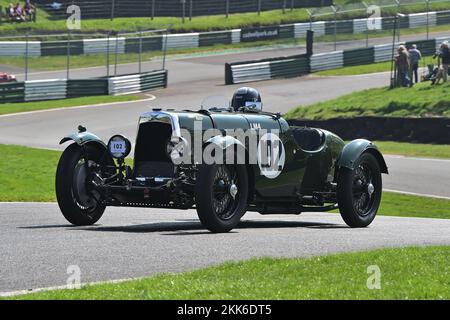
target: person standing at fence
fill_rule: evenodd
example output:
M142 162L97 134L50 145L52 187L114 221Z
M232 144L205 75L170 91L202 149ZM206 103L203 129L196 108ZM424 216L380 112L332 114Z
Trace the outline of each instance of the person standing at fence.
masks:
M398 84L404 87L408 87L410 83L409 72L410 68L409 57L408 52L405 46L401 45L398 49L398 55L396 58L396 65L398 78L397 79Z
M436 78L436 82L433 84L438 84L442 78L444 82L447 82L450 62L450 50L448 41L446 41L441 44L440 49L437 55L441 62L441 67L440 67Z
M409 51L409 57L412 74L411 77L411 86L413 83L413 75L414 77L414 82L417 83L419 82L418 70L419 68L419 63L422 58L422 54L421 54L420 50L417 49L417 45L413 44L411 49Z

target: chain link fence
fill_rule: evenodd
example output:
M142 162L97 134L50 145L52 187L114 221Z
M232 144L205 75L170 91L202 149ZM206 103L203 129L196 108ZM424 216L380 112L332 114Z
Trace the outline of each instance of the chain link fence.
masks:
M7 37L7 36L0 37L0 56L6 57L16 73L20 73L20 80L33 80L40 79L40 74L33 75L33 68L39 69L44 64L48 64L53 67L58 75L67 79L86 78L85 73L76 71L76 69L96 66L91 77L107 77L131 74L140 74L155 70L164 70L166 66L166 57L168 33L166 29L127 33L115 32L89 34L71 32L65 33L39 35L26 33L22 36ZM158 58L154 59L154 51L158 51ZM23 69L23 75L19 71Z
M37 5L48 12L53 19L62 19L66 17L66 13L67 7L74 4L80 7L82 12L83 18L110 18L112 19L120 17L178 17L191 19L194 17L208 15L227 15L235 13L258 12L270 10L281 9L285 11L296 8L315 7L323 5L331 5L333 0L101 0L89 1L79 0L75 1L67 0L61 0L56 2L53 0L37 0Z
M366 1L356 2L344 5L335 5L311 9L307 9L309 15L310 29L315 31L316 41L330 41L334 43L334 50L338 50L338 42L348 40L360 40L365 38L366 42L366 47L369 47L371 38L377 38L384 35L389 36L395 28L397 41L401 42L402 29L414 29L418 33L422 33L426 34L426 39L430 38L430 29L439 25L443 25L450 24L450 10L443 10L448 8L450 0L372 0Z

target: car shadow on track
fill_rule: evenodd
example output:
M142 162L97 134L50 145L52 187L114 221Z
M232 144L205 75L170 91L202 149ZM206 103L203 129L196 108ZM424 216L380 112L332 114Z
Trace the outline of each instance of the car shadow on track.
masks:
M118 226L105 226L97 225L86 227L76 227L69 225L50 225L36 226L18 227L22 229L38 229L61 228L65 228L69 230L107 232L145 233L170 232L163 235L187 235L212 234L204 228L199 221L192 220L184 222L162 222L146 224ZM235 233L243 229L270 229L293 228L335 229L348 228L347 226L338 224L312 222L290 221L273 221L251 220L244 220L230 233Z

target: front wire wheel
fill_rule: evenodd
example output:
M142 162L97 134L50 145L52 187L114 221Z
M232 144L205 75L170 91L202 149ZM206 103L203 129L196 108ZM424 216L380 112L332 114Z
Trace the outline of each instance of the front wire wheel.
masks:
M103 161L102 151L92 146L85 146L89 158L87 162L84 158L81 147L73 142L63 153L58 164L55 185L58 204L63 215L71 224L78 226L92 225L100 219L104 212L105 206L101 201L99 193L93 189L92 185L88 183L90 169Z
M351 227L367 227L374 219L380 206L382 191L382 183L380 167L376 158L371 153L363 153L355 163L355 168L352 170L345 168L341 168L338 174L338 188L337 193L338 203L341 215L346 224Z
M209 230L216 233L227 232L236 227L246 210L248 194L248 177L245 165L204 165L199 168L196 181L196 207L199 218L203 225Z

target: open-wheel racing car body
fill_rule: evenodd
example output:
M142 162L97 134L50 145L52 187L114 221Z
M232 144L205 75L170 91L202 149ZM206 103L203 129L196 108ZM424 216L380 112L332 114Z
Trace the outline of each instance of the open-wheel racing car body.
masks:
M99 220L107 206L147 207L175 209L196 209L201 223L212 232L226 232L235 228L246 211L254 211L264 214L295 214L339 209L344 221L351 227L366 227L372 222L380 205L382 190L381 173L387 173L387 167L382 155L375 145L368 140L358 139L346 144L335 134L321 129L289 126L288 122L278 114L267 113L252 107L244 107L237 110L222 108L204 109L197 111L154 110L140 116L134 151L133 167L127 165L125 159L132 147L131 141L120 135L114 136L106 143L80 125L79 131L62 138L61 143L72 141L63 153L58 165L56 177L56 189L58 204L65 218L74 225L91 225Z

